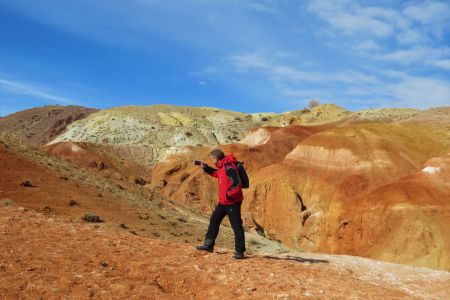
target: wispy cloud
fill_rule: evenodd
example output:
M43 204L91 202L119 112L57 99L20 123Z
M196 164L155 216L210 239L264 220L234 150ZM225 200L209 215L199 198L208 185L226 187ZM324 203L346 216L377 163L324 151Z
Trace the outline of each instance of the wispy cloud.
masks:
M268 55L264 55L260 53L244 53L233 55L229 58L234 68L238 71L251 71L262 72L269 78L274 81L304 82L319 83L339 82L344 83L375 83L378 81L375 77L356 71L348 71L332 73L333 72L323 73L291 66L293 64L285 64L274 61Z
M182 2L176 1L152 0L132 0L125 2L104 0L90 1L86 0L66 1L62 4L56 4L50 0L43 0L38 2L28 1L16 1L0 0L10 2L12 7L31 18L64 31L107 44L126 46L132 48L150 49L155 46L150 41L156 38L167 40L182 44L182 46L201 47L205 50L227 47L249 47L257 43L260 38L266 41L277 36L269 34L263 37L253 34L259 30L272 31L271 27L264 22L257 23L260 18L265 17L269 18L280 13L278 1L217 0L211 1L186 0Z
M445 64L440 65L440 64L436 62L445 61L447 57L450 58L450 48L446 47L435 48L429 47L411 47L411 48L400 50L383 53L379 53L373 56L373 58L383 60L395 62L401 64L407 65L414 64L419 64L432 65L438 67L444 67L445 69Z
M444 79L430 77L414 76L403 71L389 70L370 68L365 72L354 70L349 70L337 72L319 72L278 62L272 57L258 53L243 53L231 56L230 60L236 72L243 72L264 77L275 84L282 95L301 103L306 104L309 99L318 99L342 104L357 103L363 107L370 107L397 106L423 108L430 106L440 106L450 104L450 83Z
M43 88L34 86L27 83L17 82L9 80L4 79L0 79L0 89L7 92L11 94L20 95L31 96L29 97L37 98L43 100L48 100L55 103L68 104L79 104L79 102L75 100L55 95L51 93L45 92Z
M384 38L396 37L399 42L405 43L409 42L416 43L430 41L430 38L442 39L444 33L450 30L449 24L450 16L450 3L441 1L419 1L409 2L399 9L386 8L382 6L370 5L362 5L359 1L343 0L313 0L309 2L307 9L329 24L332 29L337 30L346 35L360 36L376 38Z
M407 105L420 108L425 108L431 105L434 106L442 106L450 104L450 84L446 81L434 78L425 78L421 77L405 76L406 77L396 84L386 84L386 89L397 102L403 106Z
M238 2L244 5L248 5L249 8L257 12L268 14L277 15L281 13L281 12L278 8L278 1L242 1L242 0Z
M429 31L429 33L433 34L435 38L441 39L445 31L449 31L450 29L449 23L450 19L450 3L447 1L429 1L413 2L406 6L403 11L404 15L408 17L412 20L420 23L425 26L421 27Z
M424 60L419 59L429 53L437 59L450 59L449 49L439 44L446 34L450 33L450 3L441 1L419 1L409 2L398 9L386 8L374 5L361 5L358 1L344 0L335 1L329 0L311 0L307 9L327 24L336 40L342 39L344 34L346 43L339 43L337 47L348 46L344 51L351 50L370 57L374 52L378 53L375 58L389 59L395 62L411 64L410 63L418 64L425 63L431 66L439 67L443 64L436 63L431 59ZM386 43L386 47L381 46Z
M430 63L435 66L450 71L450 59L437 59L430 62Z
M385 38L391 36L395 31L395 23L392 21L396 18L397 14L394 10L381 8L382 7L365 7L361 6L355 1L340 0L336 1L330 0L312 0L307 7L310 12L315 13L320 18L327 22L332 28L338 30L344 34L349 35L360 35L358 34L370 35L379 38Z

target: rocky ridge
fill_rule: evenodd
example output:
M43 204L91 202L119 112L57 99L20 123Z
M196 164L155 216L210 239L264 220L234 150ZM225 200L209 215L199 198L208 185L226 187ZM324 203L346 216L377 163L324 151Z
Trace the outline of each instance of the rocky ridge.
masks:
M75 121L82 119L97 111L96 109L92 109L79 106L67 106L52 105L48 106L34 108L18 112L5 117L0 117L0 132L13 133L25 141L35 146L41 146L47 143L65 131L68 125Z

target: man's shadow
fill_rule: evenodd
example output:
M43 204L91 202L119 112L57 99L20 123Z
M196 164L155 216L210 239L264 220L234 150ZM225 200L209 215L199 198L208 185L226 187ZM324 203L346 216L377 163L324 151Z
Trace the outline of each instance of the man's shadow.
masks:
M331 263L327 260L315 259L299 257L297 256L290 256L292 255L280 257L278 256L265 255L261 256L259 255L251 254L245 256L245 259L261 258L277 260L291 260L296 261L300 263L327 263L325 264ZM219 250L214 252L215 253L220 255L229 254L229 251Z
M328 265L329 261L327 260L315 259L299 257L295 256L286 256L282 257L266 255L264 256L262 256L262 258L278 260L291 260L296 261L300 263L327 263Z

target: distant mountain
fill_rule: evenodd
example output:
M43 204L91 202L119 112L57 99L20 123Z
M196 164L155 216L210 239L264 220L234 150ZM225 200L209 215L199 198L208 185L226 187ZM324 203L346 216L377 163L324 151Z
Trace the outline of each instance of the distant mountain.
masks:
M55 143L67 141L86 142L108 145L113 145L117 151L117 155L126 155L125 159L132 159L142 163L149 167L169 155L178 152L181 146L215 146L240 142L254 128L269 126L341 124L363 122L392 122L409 118L420 111L410 109L390 109L356 112L351 112L333 104L323 104L312 108L278 114L272 113L260 113L248 114L213 108L164 105L118 107L99 111L69 126L66 132L56 137L49 143Z
M0 131L5 132L13 133L25 141L36 146L42 146L65 131L66 127L73 122L84 118L97 111L96 109L87 108L78 106L57 106L47 106L34 108L18 112L5 117L0 118Z

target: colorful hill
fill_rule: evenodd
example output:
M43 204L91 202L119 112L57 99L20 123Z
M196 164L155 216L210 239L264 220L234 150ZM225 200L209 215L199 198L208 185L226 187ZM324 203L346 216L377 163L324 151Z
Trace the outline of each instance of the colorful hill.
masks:
M57 106L47 106L34 108L18 112L5 117L0 118L0 132L13 133L25 141L36 146L41 146L47 143L65 131L68 125L75 121L83 119L98 110L77 106Z

